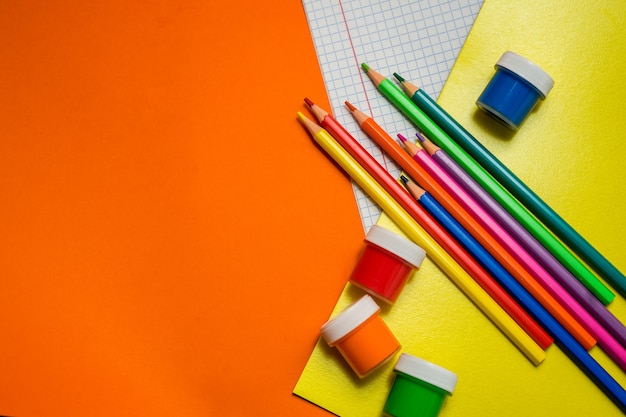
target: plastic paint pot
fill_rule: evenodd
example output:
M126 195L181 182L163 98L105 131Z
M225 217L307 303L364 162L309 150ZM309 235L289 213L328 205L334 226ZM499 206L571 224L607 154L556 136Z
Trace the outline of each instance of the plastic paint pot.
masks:
M401 347L398 341L379 314L380 308L371 296L366 295L346 308L338 315L324 324L321 329L322 335L330 347L336 347L343 357L358 376L362 378L390 359Z
M425 257L426 253L421 247L399 235L380 226L373 225L364 239L365 245L354 268L349 281L354 285L385 302L394 304L412 272L420 267Z
M395 377L384 407L385 416L398 417L436 417L439 413L445 399L454 391L458 378L456 374L446 369L409 354L403 353L399 358L394 369Z
M496 72L476 103L478 107L516 131L539 100L544 100L554 85L553 79L542 69L527 59L513 52L506 51L495 65Z

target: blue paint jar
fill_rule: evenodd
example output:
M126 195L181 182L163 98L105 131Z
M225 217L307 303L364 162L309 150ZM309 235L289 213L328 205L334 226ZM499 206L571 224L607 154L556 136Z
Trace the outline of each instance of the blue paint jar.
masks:
M506 51L495 65L496 72L476 102L477 106L499 121L516 131L540 99L544 100L552 88L554 83L553 79L543 70L531 61L511 51Z

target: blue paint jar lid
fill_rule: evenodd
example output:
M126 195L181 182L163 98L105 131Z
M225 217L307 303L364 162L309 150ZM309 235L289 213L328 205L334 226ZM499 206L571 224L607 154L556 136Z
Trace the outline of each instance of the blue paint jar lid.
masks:
M495 65L496 69L499 67L504 68L516 74L524 79L536 88L544 100L554 85L553 79L541 68L526 58L511 51L506 51L501 57Z

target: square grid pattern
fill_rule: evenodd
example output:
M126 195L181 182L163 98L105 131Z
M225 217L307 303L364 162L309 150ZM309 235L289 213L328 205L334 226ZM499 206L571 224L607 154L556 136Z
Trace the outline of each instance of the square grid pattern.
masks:
M399 132L410 139L414 139L415 127L379 93L359 66L364 62L381 74L393 78L392 74L396 72L435 98L439 95L484 0L424 0L416 1L332 0L302 0L330 102L332 115L397 179L401 171L391 158L361 130L344 104L346 99L361 110L370 115L394 138ZM353 181L353 188L365 232L377 221L381 210Z

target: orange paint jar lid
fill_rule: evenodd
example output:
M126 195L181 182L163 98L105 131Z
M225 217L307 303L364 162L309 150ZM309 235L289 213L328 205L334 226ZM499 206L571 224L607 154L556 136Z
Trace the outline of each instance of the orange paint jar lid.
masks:
M371 296L365 295L322 326L322 335L330 347L336 347L357 375L362 378L366 376L379 366L391 359L401 348L400 344L380 315L380 308Z

